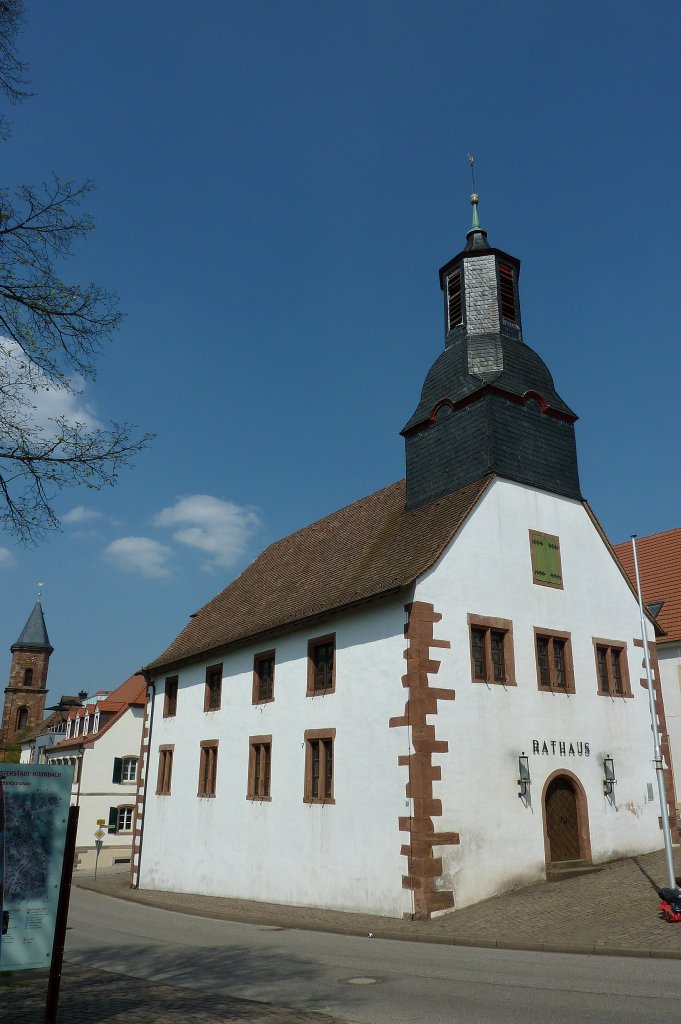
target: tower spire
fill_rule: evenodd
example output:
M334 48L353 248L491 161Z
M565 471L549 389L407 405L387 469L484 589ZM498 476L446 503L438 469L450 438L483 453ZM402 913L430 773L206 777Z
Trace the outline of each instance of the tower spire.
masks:
M472 222L471 227L466 236L467 239L466 250L472 250L489 249L487 238L487 232L481 227L479 219L478 210L479 196L476 191L474 171L474 156L471 154L467 154L471 172L472 190L470 198L470 202L473 208L472 215Z

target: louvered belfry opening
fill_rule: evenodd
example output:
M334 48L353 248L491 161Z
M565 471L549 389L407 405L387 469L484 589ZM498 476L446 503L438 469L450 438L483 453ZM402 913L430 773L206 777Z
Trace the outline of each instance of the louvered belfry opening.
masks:
M499 275L499 283L501 306L501 311L503 319L514 324L518 323L513 270L512 265L499 261L498 265Z
M461 276L461 268L457 268L447 279L447 330L450 331L462 323L463 319L462 287Z

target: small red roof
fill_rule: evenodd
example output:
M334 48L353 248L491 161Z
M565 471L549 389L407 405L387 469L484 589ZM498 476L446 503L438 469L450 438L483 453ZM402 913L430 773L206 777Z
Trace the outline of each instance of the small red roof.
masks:
M681 527L637 539L637 551L644 603L649 606L664 602L656 618L667 635L658 639L660 643L678 642L681 638ZM613 546L613 548L635 587L635 576L632 546L630 541Z
M110 698L96 705L100 711L114 712L111 717L97 732L91 732L86 736L72 736L54 745L52 750L84 745L90 745L108 731L131 705L144 706L146 699L146 682L144 676L136 673L110 694ZM79 708L71 712L69 717L73 718L79 715L84 709Z

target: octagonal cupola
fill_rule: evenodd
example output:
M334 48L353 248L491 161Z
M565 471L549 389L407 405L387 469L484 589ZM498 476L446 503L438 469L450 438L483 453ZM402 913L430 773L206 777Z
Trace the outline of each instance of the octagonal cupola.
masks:
M513 338L522 338L518 284L520 261L514 257L489 245L486 230L480 226L478 211L479 196L473 192L470 200L473 207L472 225L466 236L467 241L464 249L439 270L440 284L444 297L445 346L453 344L463 336L476 337L506 333Z
M478 218L478 195L472 194L473 217L464 248L438 271L444 299L444 349L426 375L418 406L403 429L406 451L407 509L415 508L490 474L574 498L580 497L574 426L577 417L556 391L551 373L540 356L523 340L518 287L520 260L490 245Z

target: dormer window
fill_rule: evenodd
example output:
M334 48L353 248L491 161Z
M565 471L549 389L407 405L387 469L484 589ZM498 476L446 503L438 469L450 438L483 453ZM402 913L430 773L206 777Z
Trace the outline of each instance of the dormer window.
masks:
M509 264L500 261L498 265L499 273L499 285L501 305L501 313L504 320L514 324L518 323L515 292L514 271L513 267Z
M100 712L96 710L94 718L93 733L97 733L99 728Z
M87 713L84 719L83 730L83 735L87 737L89 730L90 717Z
M75 731L74 735L77 737L80 733L80 727L81 721L80 717L77 717L75 723Z
M447 330L450 331L463 322L462 288L461 279L461 269L457 268L447 279Z
M69 720L66 727L66 739L70 738L71 734L72 726L72 722L73 721Z

